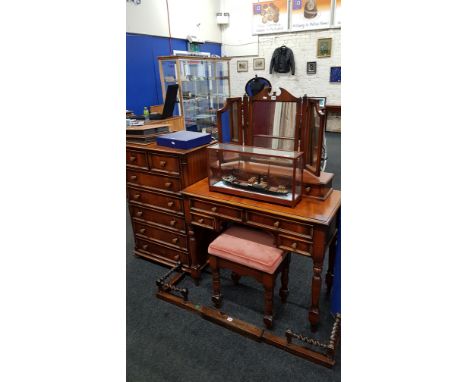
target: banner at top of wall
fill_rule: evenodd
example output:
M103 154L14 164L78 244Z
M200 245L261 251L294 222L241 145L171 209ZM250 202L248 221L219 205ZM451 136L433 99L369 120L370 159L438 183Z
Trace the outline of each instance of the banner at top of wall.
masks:
M288 31L288 4L287 0L275 0L271 1L253 2L252 9L253 14L252 19L252 34L257 35L255 34L278 33Z
M291 11L291 31L295 31L319 29L329 28L331 20L331 0L292 0Z
M334 16L333 26L341 26L341 0L291 0L288 8L288 0L275 0L271 1L252 2L253 13L252 34L254 35L272 33L277 33L330 28L332 25L332 16Z

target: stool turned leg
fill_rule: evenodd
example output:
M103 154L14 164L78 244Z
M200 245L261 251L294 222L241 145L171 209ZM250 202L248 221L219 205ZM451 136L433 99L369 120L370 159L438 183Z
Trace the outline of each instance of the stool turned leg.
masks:
M289 292L288 287L288 280L290 261L290 253L288 253L285 260L284 261L284 265L281 274L281 287L279 293L281 300L282 303L286 303Z
M274 280L272 275L268 275L271 277L264 282L265 291L264 292L264 316L263 320L265 325L268 329L271 329L273 325L272 317L273 309L273 302L274 284Z
M237 285L239 284L239 281L241 277L240 275L234 272L231 272L231 278L234 284Z
M212 286L213 290L212 301L217 309L221 307L222 296L220 292L220 274L219 269L216 258L214 256L210 257L210 266L212 274Z

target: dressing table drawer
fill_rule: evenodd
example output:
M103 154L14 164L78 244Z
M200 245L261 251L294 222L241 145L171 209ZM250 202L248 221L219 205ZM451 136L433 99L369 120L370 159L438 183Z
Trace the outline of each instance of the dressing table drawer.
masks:
M166 176L128 170L127 173L127 183L135 185L140 186L157 189L162 191L177 192L181 190L181 185L179 179Z
M197 225L203 227L215 230L215 219L211 217L200 215L196 213L190 212L190 220L191 224Z
M278 247L284 250L289 251L295 252L307 256L311 256L312 250L313 249L312 242L305 241L294 237L290 237L282 235L279 235L278 240Z
M148 169L148 164L146 154L147 153L134 150L126 150L126 163L128 167L131 167L144 169Z
M150 256L150 258L152 254L156 260L160 257L171 260L175 262L180 260L183 264L187 265L189 264L188 257L187 253L174 249L168 248L162 245L154 243L150 241L142 239L137 237L135 240L135 250L143 253Z
M246 220L249 224L264 228L268 228L272 230L286 232L303 236L303 237L312 239L313 230L312 225L302 224L298 222L281 218L271 216L249 211L247 211L246 216Z
M129 202L130 202L152 206L170 211L177 213L183 213L183 204L182 200L172 196L168 195L158 194L147 191L143 191L138 189L128 188L128 198Z
M191 200L191 209L195 209L204 212L202 213L213 214L228 217L240 222L242 221L242 210L226 206L218 205L211 203L203 201L195 200Z
M175 157L168 156L159 154L149 154L149 166L151 171L156 171L174 175L179 175L180 172L179 167L179 159Z

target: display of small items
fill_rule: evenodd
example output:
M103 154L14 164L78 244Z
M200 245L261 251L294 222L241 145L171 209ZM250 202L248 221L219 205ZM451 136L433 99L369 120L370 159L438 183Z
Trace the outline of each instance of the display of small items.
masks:
M221 176L224 184L248 190L254 191L261 192L274 195L286 195L289 193L289 189L284 185L273 186L270 182L269 175L258 175L250 176L246 181L239 178L233 174Z

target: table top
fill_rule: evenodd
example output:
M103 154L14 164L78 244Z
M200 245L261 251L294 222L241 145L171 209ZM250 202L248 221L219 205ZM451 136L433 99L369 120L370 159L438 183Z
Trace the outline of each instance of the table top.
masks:
M322 200L310 198L304 198L293 208L276 204L258 201L251 199L230 195L209 190L208 178L205 178L182 190L182 194L208 200L212 202L217 202L227 204L238 207L253 209L258 211L282 216L317 224L329 225L341 205L341 192L334 189L326 200Z

